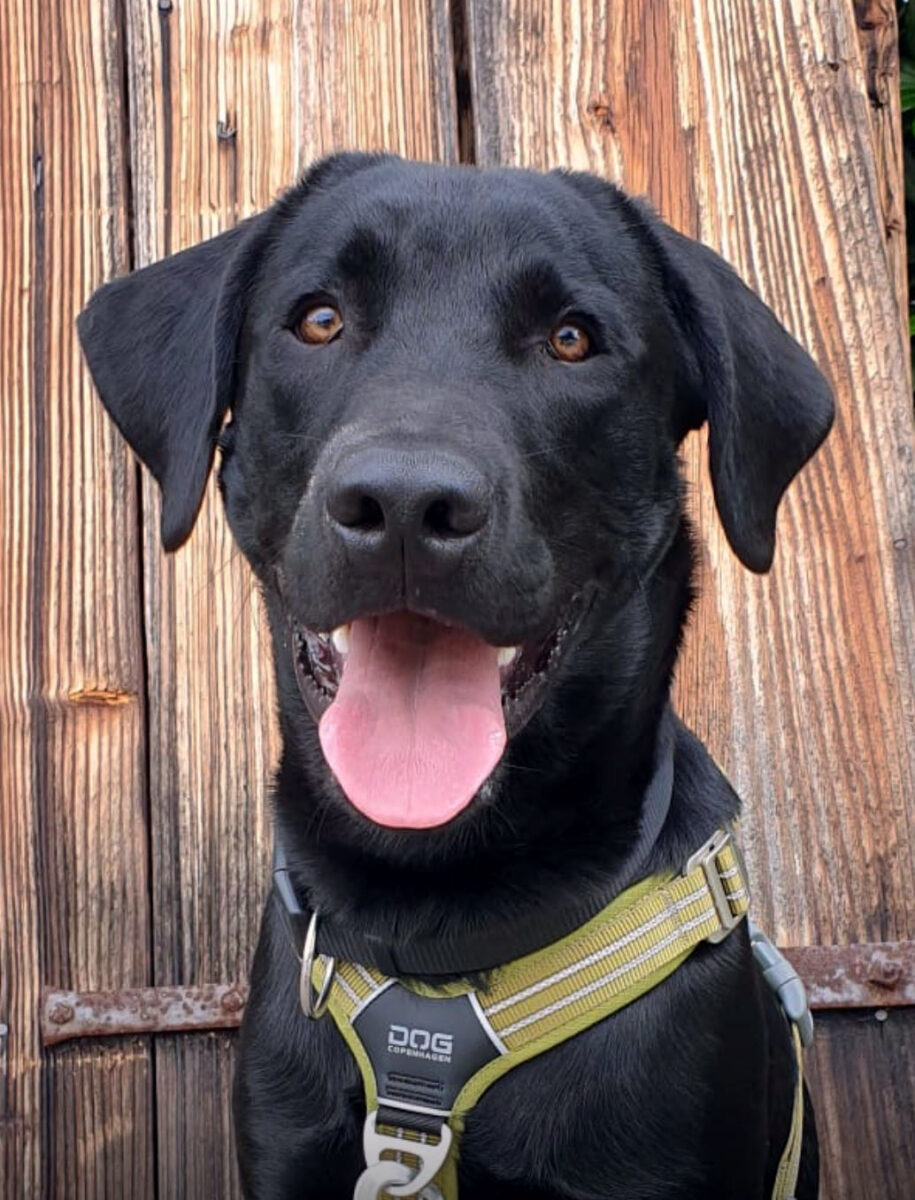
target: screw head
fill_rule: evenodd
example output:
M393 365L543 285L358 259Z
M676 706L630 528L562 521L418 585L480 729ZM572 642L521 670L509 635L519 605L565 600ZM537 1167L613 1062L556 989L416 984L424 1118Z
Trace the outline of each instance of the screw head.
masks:
M242 995L237 990L233 989L224 994L220 1001L221 1008L228 1013L234 1013L239 1011L244 1007L245 1001Z

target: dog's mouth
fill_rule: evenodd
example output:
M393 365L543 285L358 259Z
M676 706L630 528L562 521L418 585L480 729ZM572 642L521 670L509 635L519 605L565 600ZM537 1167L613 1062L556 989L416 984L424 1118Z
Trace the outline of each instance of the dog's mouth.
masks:
M317 722L324 756L348 799L364 816L384 826L418 829L443 825L467 807L500 760L508 739L519 731L539 707L551 679L571 644L589 603L582 592L567 606L547 634L527 644L499 648L467 629L407 611L361 617L328 633L319 633L293 621L293 657L296 677L304 702Z

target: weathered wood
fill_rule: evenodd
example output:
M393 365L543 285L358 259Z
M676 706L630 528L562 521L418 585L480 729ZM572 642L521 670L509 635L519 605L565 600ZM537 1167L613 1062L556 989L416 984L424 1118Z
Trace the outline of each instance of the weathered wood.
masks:
M73 316L94 285L127 266L120 41L115 0L8 0L0 8L0 476L0 1019L7 1028L0 1095L0 1176L5 1200L79 1196L91 1200L152 1197L152 1097L148 1044L78 1046L42 1058L36 1017L41 983L80 988L147 983L149 975L143 652L140 615L137 478L135 465L92 392L74 337Z
M899 50L895 0L854 0L861 64L870 107L879 210L885 231L888 260L895 279L894 293L903 304L902 312L908 315L905 225L905 187L902 142L901 96L899 73ZM905 367L910 375L910 358Z
M251 9L235 4L128 4L133 176L139 264L214 234L268 203L318 155L343 147L392 149L421 158L453 160L456 141L446 3L411 0L389 6L361 0L341 6L324 0L290 4L274 0ZM158 545L158 497L148 483L143 487L151 738L150 756L154 902L156 917L155 983L171 984L243 977L250 964L269 862L268 782L276 755L269 643L250 574L231 541L214 488L210 490L192 540L174 559L165 560ZM157 1042L159 1185L161 1196L236 1195L230 1176L214 1190L198 1190L212 1162L233 1159L227 1140L231 1055L210 1052L208 1041ZM199 1094L211 1095L220 1115L202 1111Z
M650 197L667 220L721 250L822 364L837 387L838 425L821 454L793 487L781 515L776 566L766 580L749 576L729 552L715 517L699 438L687 450L687 469L694 510L702 532L704 600L695 617L679 672L678 703L748 801L743 831L761 920L783 943L798 944L905 939L914 929L912 796L915 791L915 558L912 545L915 492L903 301L898 278L899 228L887 229L853 3L726 0L704 5L580 2L563 4L469 1L477 142L483 160L590 168Z
M909 1200L915 1190L915 1010L907 1009L864 1014L830 1014L817 1017L815 1043L806 1056L805 1069L815 1104L821 1151L821 1200Z

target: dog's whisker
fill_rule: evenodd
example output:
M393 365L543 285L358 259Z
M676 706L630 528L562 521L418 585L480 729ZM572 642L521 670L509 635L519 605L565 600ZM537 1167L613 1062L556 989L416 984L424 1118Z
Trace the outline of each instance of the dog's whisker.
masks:
M545 447L539 448L534 451L525 452L518 455L519 460L527 461L535 458L550 455L570 448L570 443L555 443Z

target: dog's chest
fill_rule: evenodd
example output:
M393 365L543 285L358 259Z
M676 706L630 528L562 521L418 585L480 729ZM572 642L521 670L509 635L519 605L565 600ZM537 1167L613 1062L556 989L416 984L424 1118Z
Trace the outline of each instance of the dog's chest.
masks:
M460 1200L492 1200L492 1196L558 1197L599 1197L603 1200L631 1200L638 1196L684 1200L691 1196L753 1196L764 1171L763 1148L759 1138L759 1093L748 1095L742 1080L719 1071L721 1061L706 1014L695 1007L685 992L680 999L656 995L515 1069L492 1085L468 1116L459 1148ZM341 1137L348 1145L346 1157L359 1161L364 1110L357 1096L350 1053L339 1038L334 1055L341 1069L324 1078L346 1080L351 1103L330 1142L339 1148Z

